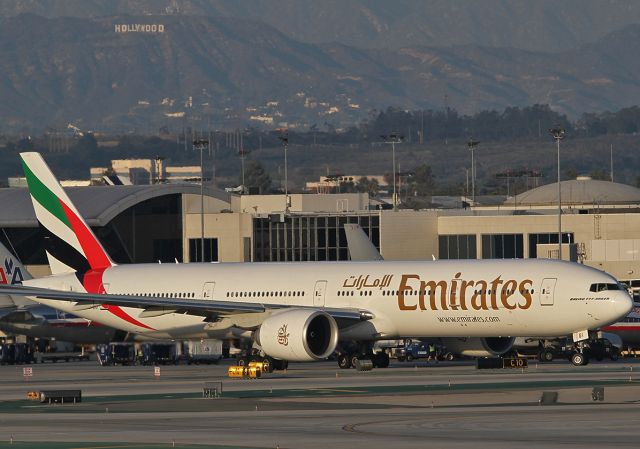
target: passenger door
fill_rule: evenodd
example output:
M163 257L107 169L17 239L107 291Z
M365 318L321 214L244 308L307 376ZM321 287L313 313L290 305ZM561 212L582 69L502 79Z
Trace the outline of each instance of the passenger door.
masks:
M215 282L206 282L203 287L203 299L213 299L214 292L215 286Z
M554 303L554 293L555 287L557 280L556 278L544 278L541 284L539 295L540 300L540 304L544 306L553 305Z
M313 303L314 307L325 307L325 298L327 282L326 280L322 280L316 282L314 290Z

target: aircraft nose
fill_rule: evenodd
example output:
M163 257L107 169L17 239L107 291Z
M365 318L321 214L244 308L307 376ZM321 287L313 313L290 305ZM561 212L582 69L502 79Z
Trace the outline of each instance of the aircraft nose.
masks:
M633 300L629 294L625 291L621 291L614 295L613 295L611 307L612 307L612 311L616 314L616 319L622 318L629 314L633 307Z

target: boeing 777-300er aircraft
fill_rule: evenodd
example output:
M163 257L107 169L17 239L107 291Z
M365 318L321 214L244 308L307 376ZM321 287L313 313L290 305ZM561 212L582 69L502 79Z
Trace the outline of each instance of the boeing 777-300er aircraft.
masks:
M151 264L116 265L111 260L38 153L21 153L24 169L37 218L46 234L47 254L52 272L52 276L23 282L23 287L6 287L9 293L22 294L42 303L122 330L162 338L179 338L201 336L221 337L236 329L250 335L268 360L311 361L326 358L336 350L341 340L362 342L360 356L371 357L371 345L375 340L403 337L465 337L467 346L502 351L510 346L516 336L553 336L574 334L576 339L586 338L588 331L614 322L628 313L632 306L631 298L614 278L603 272L574 263L548 260L476 260L332 262ZM388 364L387 360L374 360L379 367Z

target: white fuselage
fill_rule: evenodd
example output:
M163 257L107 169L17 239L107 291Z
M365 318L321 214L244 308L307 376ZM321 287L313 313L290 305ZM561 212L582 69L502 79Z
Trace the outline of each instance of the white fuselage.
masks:
M343 308L364 310L373 313L373 319L342 332L341 339L384 339L404 337L463 336L557 336L588 329L596 329L614 322L628 313L633 303L625 290L589 291L593 283L617 284L615 279L603 272L574 263L532 259L528 260L467 260L273 263L157 264L123 265L106 269L102 279L104 290L110 294L226 301L337 309ZM181 313L169 313L157 316L145 316L142 309L125 307L121 309L130 318L101 307L86 309L75 308L73 302L37 299L42 303L129 332L171 337L211 335L217 326L204 317ZM70 291L85 291L74 274L30 280L26 285Z

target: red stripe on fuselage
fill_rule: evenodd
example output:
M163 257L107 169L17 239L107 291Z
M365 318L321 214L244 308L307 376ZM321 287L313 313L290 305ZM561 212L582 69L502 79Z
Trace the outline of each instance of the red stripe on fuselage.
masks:
M98 270L91 270L84 274L83 282L85 289L88 293L102 294L106 293L103 282L103 275L106 268ZM155 329L133 318L118 306L103 304L102 307L106 310L125 321L140 327L150 330L155 330Z
M111 262L99 243L81 219L62 201L59 201L81 246L85 256L91 268L89 272L85 273L83 283L87 292L91 293L104 294L105 290L102 280L103 274L106 269L112 266ZM111 313L127 322L149 330L155 330L132 317L118 306L103 304L103 307Z

